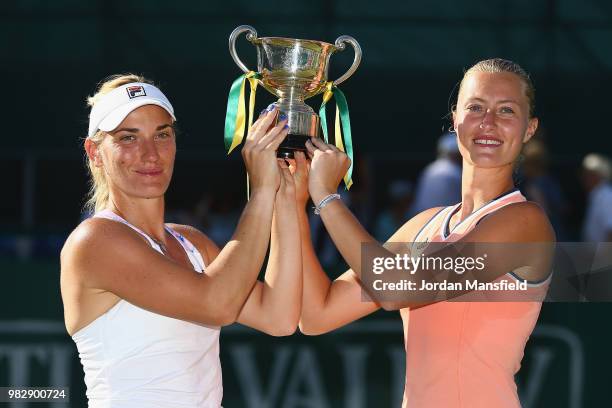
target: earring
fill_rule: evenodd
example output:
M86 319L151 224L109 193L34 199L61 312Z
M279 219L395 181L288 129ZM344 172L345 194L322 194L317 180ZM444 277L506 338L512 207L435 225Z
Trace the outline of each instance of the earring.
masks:
M449 132L447 133L456 133L456 131L453 126L454 125L450 125L447 131Z

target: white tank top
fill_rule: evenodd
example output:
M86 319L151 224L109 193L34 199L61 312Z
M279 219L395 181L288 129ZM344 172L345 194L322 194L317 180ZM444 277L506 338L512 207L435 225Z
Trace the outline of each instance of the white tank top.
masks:
M73 335L85 373L85 380L90 408L157 408L178 407L217 408L221 406L222 396L222 380L219 353L219 327L210 327L164 316L142 309L121 299L115 306ZM205 267L200 253L186 238L166 226L166 230L175 237L184 249L197 272L202 273ZM161 248L143 232L109 210L105 210L93 216L118 221L132 228L144 237L157 252L162 252Z

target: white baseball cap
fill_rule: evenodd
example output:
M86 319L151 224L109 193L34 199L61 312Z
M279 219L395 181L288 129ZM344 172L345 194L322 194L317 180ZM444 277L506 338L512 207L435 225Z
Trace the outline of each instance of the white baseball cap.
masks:
M99 129L106 132L114 130L133 110L145 105L156 105L161 107L167 111L176 122L173 108L166 96L155 86L145 83L135 82L126 84L114 89L100 98L93 106L89 118L89 122L88 137L92 137Z

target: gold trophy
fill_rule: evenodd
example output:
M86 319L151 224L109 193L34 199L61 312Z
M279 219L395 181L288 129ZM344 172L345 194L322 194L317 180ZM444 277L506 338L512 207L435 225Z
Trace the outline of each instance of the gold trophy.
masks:
M343 143L339 134L340 124L336 124L336 144L348 153L352 161L352 146L348 113L345 97L336 86L348 79L356 70L361 60L361 48L355 39L346 35L339 36L334 44L318 41L276 37L258 37L255 29L247 25L241 25L232 32L229 38L229 51L234 61L245 74L236 80L230 92L225 132L226 148L231 151L241 140L246 125L244 103L244 89L247 81L251 84L250 117L251 124L255 90L259 84L279 98L277 102L279 109L288 119L289 134L278 150L278 157L292 158L295 150L305 151L305 143L309 137L319 137L319 129L322 124L324 137L327 142L327 124L324 115L325 104L333 95L337 103L337 117L342 119ZM354 61L346 73L334 81L328 81L328 69L330 57L334 52L344 50L348 42L354 49ZM242 33L246 33L246 38L257 48L257 71L250 71L236 53L235 42ZM323 104L320 111L323 120L303 101L324 91Z

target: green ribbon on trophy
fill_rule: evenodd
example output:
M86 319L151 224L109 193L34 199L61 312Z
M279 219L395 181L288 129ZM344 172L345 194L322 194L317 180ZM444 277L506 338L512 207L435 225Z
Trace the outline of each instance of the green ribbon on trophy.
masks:
M344 181L347 191L352 185L352 175L354 158L349 113L347 101L343 92L330 81L326 83L326 89L323 96L323 101L319 111L322 129L325 143L329 143L328 138L327 122L326 117L326 104L333 96L336 102L335 129L335 144L337 148L347 154L351 162L350 166L344 177ZM342 135L344 135L344 145L342 139ZM340 125L342 125L342 130Z
M227 111L225 121L224 142L228 155L237 146L242 142L244 136L246 119L245 100L245 87L247 80L250 85L250 92L248 116L249 120L247 129L251 127L253 119L256 91L260 75L253 71L249 71L238 78L234 81L230 89L227 105Z

